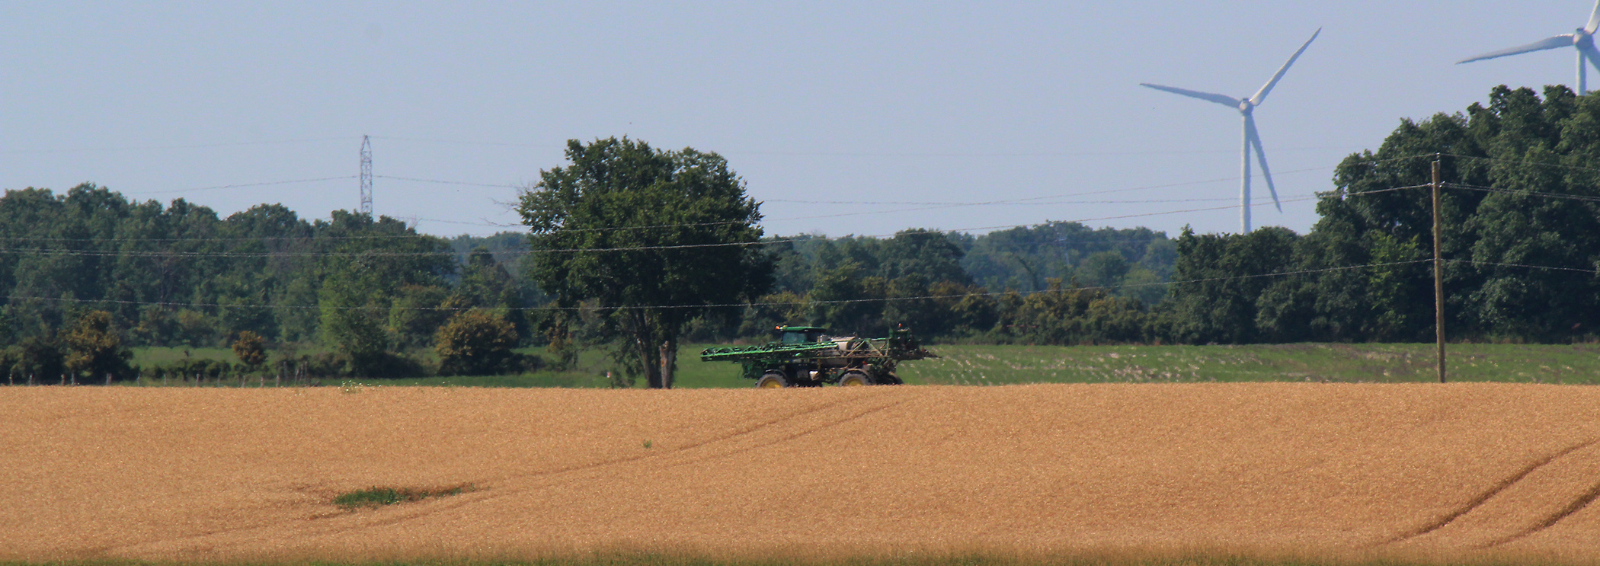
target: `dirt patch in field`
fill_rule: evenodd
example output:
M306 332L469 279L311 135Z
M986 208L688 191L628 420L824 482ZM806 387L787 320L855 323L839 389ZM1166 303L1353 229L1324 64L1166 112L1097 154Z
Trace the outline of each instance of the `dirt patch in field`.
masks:
M1234 550L1428 553L1529 553L1600 560L1600 389L1570 386L1482 384L1376 385L1263 383L641 391L400 388L267 390L0 387L0 558L31 560L109 557L192 560L530 555L612 548L687 549L712 553L839 550L875 552L977 548L1026 552L1137 549L1225 548ZM335 495L374 486L445 486L474 485L459 495L353 510L333 504Z

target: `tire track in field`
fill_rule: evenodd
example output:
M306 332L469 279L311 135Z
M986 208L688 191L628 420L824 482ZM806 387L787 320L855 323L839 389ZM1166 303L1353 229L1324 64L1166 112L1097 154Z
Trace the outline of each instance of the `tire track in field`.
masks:
M1570 455L1600 443L1600 439L1593 439L1575 444L1532 462L1496 483L1458 508L1431 522L1378 543L1372 546L1402 543L1436 532L1483 508L1495 498L1520 485L1531 475L1554 464ZM1518 539L1548 527L1563 518L1579 510L1600 496L1600 485L1596 485L1576 501L1553 514L1547 516L1535 526L1510 536L1498 539L1482 546L1491 547Z
M447 499L436 499L415 507L382 509L390 516L361 521L359 517L345 514L312 516L301 523L294 538L301 539L338 535L355 531L397 525L545 487L540 485L495 488L492 484L486 484L482 491L464 493ZM524 474L502 476L494 481L550 478L650 460L671 458L699 449L713 450L720 445L755 435L769 428L838 408L864 404L889 393L883 392L832 401L739 427L732 431L668 450ZM152 545L189 543L207 549L247 547L261 537L275 537L270 531L283 525L275 522L264 524L188 534L167 539L143 541L114 547L106 550L131 550ZM868 416L904 403L911 399L904 399L847 414L770 441L661 465L661 469L683 466L777 445ZM206 538L217 536L235 536L253 531L255 536L246 535L246 540L202 542ZM354 524L337 524L317 520L347 518Z
M774 446L795 440L826 429L830 429L849 422L859 420L869 415L890 409L909 402L913 399L905 399L869 409L850 416L800 431L791 433L771 441L751 446L736 448L720 453L708 455L703 457L665 465L664 469L724 458L746 452Z
M719 445L745 438L772 427L839 407L858 405L884 394L877 394L870 397L840 400L743 427L730 433L653 454L649 454L531 474L509 476L505 479L537 479L595 470L612 466L682 456L685 452L701 449L714 449ZM666 469L716 459L784 443L885 410L910 401L906 399L874 407L825 422L800 431L791 433L776 439L751 446L736 447L723 452L708 454L690 459L662 464L659 468ZM486 488L481 497L456 500L440 500L438 505L430 506L429 514L443 511L545 487L540 484L506 488Z
M764 420L712 438L662 452L525 475L512 476L507 479L538 479L596 470L612 466L673 457L698 448L713 449L721 444L745 438L778 425L843 406L858 405L888 393L878 393L873 395L831 402L771 419ZM470 494L478 497L433 501L424 508L398 509L388 510L394 515L350 525L323 525L307 536L328 536L362 530L396 525L547 487L543 485L526 485L510 488L491 489ZM672 468L777 445L885 410L910 400L901 400L844 416L753 446L736 447L728 451L710 454L684 461L665 463L660 469Z
M1600 497L1600 484L1596 484L1584 493L1557 512L1546 517L1534 526L1518 533L1492 542L1486 545L1485 548L1490 548L1512 542L1536 533L1552 526L1569 516L1585 508Z
M683 450L736 438L788 420L823 411L856 400L850 399L842 399L821 404L737 428L727 433L718 435L678 448L592 462L523 473L515 473L483 479L484 483L557 475L633 462L651 458L657 458L679 450Z
M456 500L439 500L425 508L408 509L406 513L365 523L323 531L318 534L335 534L367 528L389 526L427 517L492 500L547 487L542 485L530 485L506 489L486 490L481 497ZM755 450L775 446L892 408L910 401L906 399L871 408L825 422L775 439L750 446L736 447L723 452L713 453L682 461L665 463L653 469L667 469L719 459ZM558 473L543 473L526 477L544 477L598 469L609 465L633 463L648 459L663 459L677 456L686 451L714 445L748 436L760 430L797 418L818 413L824 410L860 400L850 400L830 403L812 410L802 411L789 417L763 422L758 426L732 434L654 455L613 461L605 464L572 468Z

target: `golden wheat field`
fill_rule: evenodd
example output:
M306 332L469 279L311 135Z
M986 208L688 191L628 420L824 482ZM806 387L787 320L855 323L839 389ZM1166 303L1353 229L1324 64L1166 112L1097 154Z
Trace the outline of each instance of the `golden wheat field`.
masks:
M1535 555L1580 563L1600 556L1600 390L1575 386L1486 384L1382 385L1254 383L636 391L366 387L291 389L0 388L0 559L30 561L120 558L190 561L351 560L415 557L526 556L609 548L686 549L715 555L784 552L914 553L969 549L1024 553L1147 551L1170 549L1431 556ZM349 509L331 503L341 493L373 486L433 488L465 485L463 494L394 505Z

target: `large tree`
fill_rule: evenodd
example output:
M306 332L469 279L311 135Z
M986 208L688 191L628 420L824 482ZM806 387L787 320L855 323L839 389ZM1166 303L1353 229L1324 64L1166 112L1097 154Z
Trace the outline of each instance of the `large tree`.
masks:
M1172 312L1176 317L1174 337L1187 342L1424 341L1434 336L1433 245L1432 162L1439 160L1443 187L1440 199L1445 325L1450 339L1563 341L1592 339L1600 330L1600 279L1593 271L1600 263L1600 154L1600 96L1576 96L1563 86L1543 90L1492 88L1486 105L1474 103L1463 112L1402 121L1377 150L1350 155L1334 170L1335 191L1322 194L1317 210L1322 217L1304 238L1279 229L1259 230L1248 235L1186 236L1179 239Z
M764 293L771 285L771 261L757 247L761 236L759 203L746 195L744 183L721 156L688 148L676 151L657 150L638 140L609 138L585 144L573 139L565 150L569 165L541 171L539 183L521 195L519 211L530 230L531 275L540 288L559 297L560 304L570 307L584 301L602 310L606 329L654 388L671 388L679 335L686 321L713 310L709 305L739 303Z

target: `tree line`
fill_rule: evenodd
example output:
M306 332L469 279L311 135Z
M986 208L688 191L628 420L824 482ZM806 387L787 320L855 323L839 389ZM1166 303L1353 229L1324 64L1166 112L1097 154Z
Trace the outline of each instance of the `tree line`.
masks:
M8 190L0 202L0 318L0 365L85 373L132 371L87 353L110 340L128 346L230 347L248 334L265 342L276 357L242 365L256 372L275 364L355 376L509 372L572 363L580 345L610 344L618 366L658 386L669 386L679 342L764 341L777 324L828 325L837 333L881 334L901 323L932 339L978 342L1043 344L1423 341L1432 336L1430 164L1437 158L1444 169L1443 216L1447 328L1456 339L1560 342L1591 339L1600 292L1596 202L1600 189L1600 103L1556 86L1543 91L1499 87L1464 112L1403 121L1378 147L1343 159L1318 203L1319 221L1305 235L1274 227L1243 234L1166 234L1146 229L1099 229L1058 221L974 235L915 228L887 237L770 236L762 232L760 207L722 156L693 150L661 150L628 138L569 142L566 165L545 170L518 205L528 231L449 239L426 235L396 219L336 211L327 219L306 220L280 205L261 205L225 217L183 200L137 202L89 183L58 194L42 189Z
M247 372L328 376L370 376L501 372L572 364L580 345L614 341L595 300L565 302L536 283L539 265L526 233L507 232L488 237L443 238L420 233L400 220L335 210L327 219L305 219L281 205L265 204L226 216L185 200L137 202L104 187L86 183L59 194L45 189L8 190L0 203L0 335L0 372L37 380L131 378L136 370L117 352L132 347L228 348L247 335L264 340L273 355L257 363L189 360L144 369L148 375L211 379ZM769 283L751 296L775 300L815 297L866 299L969 292L988 283L1030 293L1058 279L1103 284L1164 279L1176 255L1170 239L1149 230L1092 229L1076 223L1047 223L976 236L911 229L892 238L761 237L754 263L733 265L741 270L764 269ZM979 301L978 313L929 315L916 311L948 303L941 298L889 307L865 303L855 309L754 307L696 313L682 321L692 340L764 340L776 324L821 322L840 325L841 331L879 332L898 316L935 336L968 337L981 334L999 318ZM68 364L75 351L66 338L91 320L100 340L118 344L91 364ZM517 355L512 349L544 348L536 355ZM702 272L706 263L697 258L683 262Z

